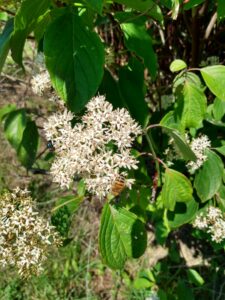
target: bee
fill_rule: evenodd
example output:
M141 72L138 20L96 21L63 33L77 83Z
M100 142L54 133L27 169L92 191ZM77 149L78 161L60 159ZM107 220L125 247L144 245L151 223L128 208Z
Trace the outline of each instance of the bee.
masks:
M119 177L113 182L111 190L112 193L115 197L119 195L125 188L126 187L125 182L125 178L121 176Z
M50 149L48 150L52 152L55 151L55 147L54 147L52 142L50 139L47 143L47 149Z

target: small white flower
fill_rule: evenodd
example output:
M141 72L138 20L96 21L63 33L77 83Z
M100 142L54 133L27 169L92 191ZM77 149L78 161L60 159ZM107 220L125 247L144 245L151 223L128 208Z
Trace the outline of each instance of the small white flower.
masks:
M76 123L73 128L70 121L74 118L74 115L66 110L62 113L53 114L44 125L44 129L47 139L51 140L56 150L56 158L51 168L51 173L53 177L53 181L59 183L61 187L69 187L75 175L83 177L88 191L102 198L106 196L110 191L113 183L124 170L137 169L137 160L130 154L130 149L135 138L142 132L140 126L130 117L129 112L125 109L119 109L113 110L113 106L105 100L104 96L93 97L86 107L87 111L81 119L81 122ZM127 181L127 184L130 188L133 181Z
M3 268L8 265L15 266L18 270L19 274L24 277L28 277L33 274L38 275L43 269L42 265L46 259L46 255L48 252L49 245L59 245L61 241L58 235L45 219L42 218L37 212L33 211L32 200L27 190L20 190L18 187L12 194L6 193L0 196L0 229L1 233L0 244L0 263Z
M197 228L202 230L203 229L207 228L208 226L207 220L205 216L202 215L204 214L199 214L194 221L193 226Z
M190 144L190 146L192 150L196 156L197 157L196 161L192 161L188 162L187 167L190 173L193 174L196 170L200 168L207 159L207 157L205 154L205 150L211 147L211 143L207 136L205 135L203 135L199 137L192 140L192 141Z
M193 226L201 230L205 231L211 235L211 239L217 243L218 243L222 242L225 238L225 218L221 210L212 206L210 206L205 213L200 213L196 218L193 223Z
M43 72L34 76L33 77L31 81L31 86L34 93L40 96L41 96L46 92L48 92L51 88L51 83L49 73L46 71Z

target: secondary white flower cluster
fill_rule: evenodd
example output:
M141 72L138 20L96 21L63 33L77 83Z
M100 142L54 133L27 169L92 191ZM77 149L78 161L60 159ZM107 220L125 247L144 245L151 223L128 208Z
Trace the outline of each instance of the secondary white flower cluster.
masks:
M192 161L188 162L187 167L189 171L189 172L193 174L196 170L200 168L205 161L207 160L207 156L205 154L205 150L211 147L211 143L207 136L205 135L203 135L199 137L192 140L190 144L190 146L192 150L196 156L197 157L196 161Z
M88 191L103 199L111 190L113 184L119 177L127 178L127 170L137 169L137 160L131 155L130 150L132 143L137 135L141 134L141 129L131 117L125 108L113 110L113 106L105 100L105 96L98 96L91 99L86 108L86 114L81 118L81 122L76 123L73 128L70 121L74 118L73 114L66 110L62 113L56 113L49 118L47 123L44 124L44 128L47 139L51 140L56 150L56 158L51 168L51 173L53 177L53 181L59 183L61 187L68 187L73 180L74 176L80 176L84 178ZM133 179L125 179L125 185L130 187L133 182Z
M46 258L50 245L60 245L61 241L53 226L50 226L48 222L32 209L32 200L27 190L21 190L18 188L12 193L7 192L0 196L0 230L1 234L0 239L0 264L3 268L7 266L12 266L17 268L19 274L23 277L28 277L32 275L38 275L43 269L42 265Z
M41 96L45 93L50 91L51 87L51 83L49 73L46 71L42 71L41 73L34 76L33 77L31 81L31 86L34 93L40 96Z
M205 231L211 235L212 241L214 241L218 243L222 242L225 238L225 217L221 210L212 206L211 206L207 209L206 213L201 212L196 218L193 224L193 226L197 228Z

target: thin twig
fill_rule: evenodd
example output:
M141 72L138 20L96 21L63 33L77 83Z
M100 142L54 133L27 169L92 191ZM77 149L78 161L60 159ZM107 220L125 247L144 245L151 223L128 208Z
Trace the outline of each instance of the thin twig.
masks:
M167 169L168 167L160 158L156 157L154 157L152 153L147 152L143 152L139 154L138 157L140 156L144 156L147 155L152 157L152 158L157 160L163 167Z
M215 12L212 17L207 27L205 33L204 38L206 41L209 37L216 22L217 18L217 12Z

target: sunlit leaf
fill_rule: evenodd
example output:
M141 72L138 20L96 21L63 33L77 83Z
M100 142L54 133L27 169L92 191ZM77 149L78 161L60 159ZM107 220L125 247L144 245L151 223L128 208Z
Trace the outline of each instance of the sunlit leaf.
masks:
M16 13L14 24L14 31L10 43L12 56L15 62L22 66L22 55L25 41L29 33L34 29L39 17L45 13L49 7L51 2L50 0L24 0L21 5L20 9Z
M182 70L186 68L187 67L186 63L182 60L181 59L177 59L173 61L170 65L170 71L173 72L177 72Z
M99 38L96 33L90 30L87 26L83 24L81 19L78 15L68 12L57 18L48 28L44 40L44 51L46 59L46 64L51 76L52 84L58 93L67 103L72 111L77 112L84 108L85 105L96 92L103 76L104 54L103 46Z
M5 120L4 127L5 136L13 147L17 150L18 150L23 138L23 134L27 124L27 118L26 113L24 109L20 109L20 110L13 111L8 114Z
M203 78L207 86L213 94L222 100L224 100L225 102L225 88L224 90L225 82L225 66L219 65L213 65L215 66L211 66L203 68L200 70Z
M14 21L15 20L12 19L8 20L5 26L3 31L0 36L0 74L2 69L9 51L10 45L10 39L13 31L14 25Z
M101 219L101 223L99 237L99 242L100 250L103 260L110 268L115 269L121 269L124 265L127 258L137 258L143 254L147 245L147 237L145 227L143 223L138 219L136 215L123 208L114 206L106 203L103 210Z
M163 205L164 203L164 207L172 211L175 209L176 202L188 202L192 200L192 195L193 191L191 183L186 176L185 176L181 173L172 169L167 168L165 174L165 181L162 190L162 196L161 194Z
M212 197L213 197L220 187L222 181L223 173L223 163L219 156L217 154L210 150L206 150L207 158L203 165L196 175L194 183L194 186L201 201L204 202L208 200Z
M178 227L189 222L194 219L196 214L198 210L198 203L192 198L191 200L185 203L183 202L177 202L175 208L173 212L169 211L167 211L167 217L169 226L173 229Z

